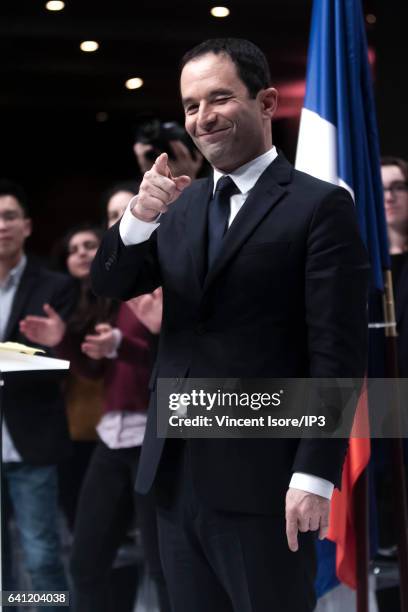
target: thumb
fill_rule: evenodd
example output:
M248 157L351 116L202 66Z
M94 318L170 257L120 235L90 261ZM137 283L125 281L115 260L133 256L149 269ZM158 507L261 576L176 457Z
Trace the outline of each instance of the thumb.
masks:
M168 158L168 154L164 152L156 158L153 169L159 174L163 176L168 177L169 175Z
M185 188L189 186L192 182L190 177L186 175L181 175L183 176L173 178L174 181L176 185L176 189L180 192L182 192Z
M60 318L57 312L48 304L44 304L43 307L43 309L47 316L52 319L60 319Z

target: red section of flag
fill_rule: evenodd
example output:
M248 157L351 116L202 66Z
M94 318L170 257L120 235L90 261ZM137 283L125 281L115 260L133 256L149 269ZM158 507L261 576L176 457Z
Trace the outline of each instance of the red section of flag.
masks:
M336 543L336 573L339 580L353 589L357 589L356 562L356 538L352 499L354 485L369 462L370 456L369 422L368 417L367 388L365 383L361 393L357 408L347 454L343 469L341 491L335 490L333 495L330 516L328 538Z

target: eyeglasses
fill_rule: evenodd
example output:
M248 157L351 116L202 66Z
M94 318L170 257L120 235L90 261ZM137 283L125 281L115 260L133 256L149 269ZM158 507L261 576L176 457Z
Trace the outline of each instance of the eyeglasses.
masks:
M397 181L392 183L387 187L383 187L384 194L386 191L390 191L391 193L394 197L399 195L400 194L408 192L408 183L406 182L401 181Z

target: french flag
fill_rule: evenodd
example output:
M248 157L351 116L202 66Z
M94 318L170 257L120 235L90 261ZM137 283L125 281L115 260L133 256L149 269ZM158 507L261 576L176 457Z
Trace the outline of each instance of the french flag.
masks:
M372 273L372 289L383 290L383 270L390 268L380 169L380 157L375 108L364 19L360 0L314 0L312 15L304 105L301 116L295 167L320 179L345 187L354 199L361 234L369 254ZM321 583L317 587L319 596L334 586L338 580L356 589L356 575L355 532L352 508L353 487L370 460L370 440L351 437L349 449L343 472L341 493L336 490L333 497L328 538L336 543L321 542L319 571ZM367 421L367 408L366 393L362 393L355 421ZM323 575L322 568L328 571Z

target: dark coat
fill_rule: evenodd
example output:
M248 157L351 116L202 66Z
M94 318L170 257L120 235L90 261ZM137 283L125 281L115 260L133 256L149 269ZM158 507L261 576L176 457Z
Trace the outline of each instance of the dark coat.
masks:
M408 377L408 255L404 259L404 263L399 275L398 282L395 292L395 299L396 317L398 336L397 342L398 350L399 375L404 378Z
M66 373L47 371L33 371L31 372L16 372L4 374L5 384L3 390L3 401L4 417L13 442L24 462L36 465L55 463L68 454L70 447L63 394L63 384ZM29 259L16 292L9 319L4 341L10 341L31 344L19 330L19 322L27 315L44 315L43 304L48 303L66 320L74 307L77 293L75 284L69 277L47 270ZM46 349L47 355L53 357L53 353L46 347L37 347Z
M118 223L106 234L92 267L93 286L97 293L124 299L164 286L164 312L155 375L162 378L239 377L255 378L296 377L361 377L365 374L367 323L366 313L368 270L367 256L359 235L352 201L347 191L297 171L280 154L261 176L226 234L222 250L210 271L206 275L207 210L212 190L212 179L197 180L182 194L160 221L160 226L147 242L125 248L121 240ZM192 470L198 496L210 507L246 512L283 513L286 491L293 471L309 473L339 484L347 440L249 439L195 439L190 441ZM140 492L147 492L154 481L165 441L157 437L155 400L153 394L137 483Z

